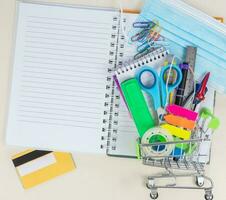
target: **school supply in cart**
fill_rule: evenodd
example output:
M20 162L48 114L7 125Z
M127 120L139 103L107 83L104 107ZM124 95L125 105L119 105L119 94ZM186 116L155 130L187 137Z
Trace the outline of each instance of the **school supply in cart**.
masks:
M176 89L182 80L182 75L181 71L178 67L177 65L169 65L161 67L159 76L155 69L154 69L150 67L144 66L136 73L137 80L142 90L147 94L152 97L153 101L152 100L154 107L155 111L157 111L159 117L160 113L159 108L161 111L161 109L166 107L168 103L167 100L169 100L169 95L172 91ZM167 82L167 78L165 78L170 71L174 71L175 73L176 79L173 84L168 84Z
M155 126L155 123L154 118L149 111L149 109L146 103L143 95L139 85L136 79L133 78L126 81L121 84L122 91L125 98L126 103L134 121L136 125L140 137L142 137L145 132L149 129Z
M187 79L187 75L189 70L189 64L187 63L182 63L184 64L180 64L180 67L182 72L182 76L183 78L177 90L175 102L176 105L182 105L184 100L184 93L186 86Z

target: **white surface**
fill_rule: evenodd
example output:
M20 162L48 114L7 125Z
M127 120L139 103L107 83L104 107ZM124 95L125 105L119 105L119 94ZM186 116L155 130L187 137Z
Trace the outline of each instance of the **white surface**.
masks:
M49 153L51 154L48 154L39 158L33 160L29 162L23 164L17 167L18 173L19 171L20 176L24 176L33 172L38 171L38 170L48 166L52 164L56 163L56 159L53 153Z
M15 169L10 158L14 153L23 150L19 148L11 147L5 145L5 127L6 105L8 98L8 79L10 67L10 56L12 41L13 20L15 8L15 0L0 0L0 96L1 101L0 106L1 125L0 146L0 200L38 200L42 199L59 200L65 199L70 200L78 199L87 200L93 199L94 200L117 200L128 199L132 200L143 199L149 199L149 193L145 186L145 177L155 172L162 171L158 169L142 165L141 161L132 159L125 159L86 154L75 154L74 158L77 166L76 170L72 172L29 190L24 191L16 174ZM207 169L207 174L213 178L215 184L214 195L216 200L224 200L225 196L226 172L225 174L226 158L225 154L226 150L226 133L225 135L226 126L225 122L226 118L226 96L217 96L216 109L216 115L220 116L221 120L221 127L215 134L213 138L213 146L211 164ZM222 16L226 18L225 10L226 6L224 0L188 0L191 4L213 16ZM194 199L203 199L203 191L187 190L159 190L159 200L163 200L172 199L172 200L181 199L187 200ZM95 5L104 6L118 6L117 1L109 0L80 0L76 1L70 0L64 0L64 2L77 4ZM124 6L130 8L137 8L141 3L137 1L128 0L123 2ZM62 2L61 0L53 0L53 1Z

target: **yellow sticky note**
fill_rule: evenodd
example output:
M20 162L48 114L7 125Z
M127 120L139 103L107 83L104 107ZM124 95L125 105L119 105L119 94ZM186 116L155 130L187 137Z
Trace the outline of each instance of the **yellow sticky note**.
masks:
M160 126L165 129L172 135L180 138L183 139L187 140L190 139L191 135L191 131L188 131L184 129L179 128L169 124L164 124Z
M53 178L75 169L76 168L71 154L70 153L58 152L47 151L35 150L27 150L25 151L20 153L12 157L12 160L15 167L17 171L18 176L19 176L23 186L26 189L30 188L47 181Z

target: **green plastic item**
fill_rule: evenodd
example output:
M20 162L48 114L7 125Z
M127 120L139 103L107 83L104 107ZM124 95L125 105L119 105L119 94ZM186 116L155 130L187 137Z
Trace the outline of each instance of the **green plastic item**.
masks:
M175 147L176 145L176 147L181 149L185 151L186 152L189 147L189 144L187 143L183 143L183 140L177 137L174 137L174 141L178 141L176 142L181 141L181 143L176 143Z
M155 126L155 122L154 119L149 111L148 107L143 95L140 87L136 79L132 78L123 82L121 85L121 88L125 98L128 107L134 121L140 137L142 138L142 137L147 130Z
M213 129L211 130L216 130L220 125L220 120L212 114L212 112L207 108L205 107L201 109L199 113L201 118L206 119L211 118L211 119L208 124L208 128Z
M141 155L140 144L140 138L139 138L136 143L136 153L137 159L141 160L139 159L141 159Z

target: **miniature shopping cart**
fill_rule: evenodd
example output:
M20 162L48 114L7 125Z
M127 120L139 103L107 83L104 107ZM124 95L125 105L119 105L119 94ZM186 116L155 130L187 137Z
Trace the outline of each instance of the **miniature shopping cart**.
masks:
M161 133L161 129L157 128L154 128L151 134L155 136L155 142L149 143L143 142L143 136L142 139L138 139L139 149L140 150L139 154L145 165L165 168L166 172L159 175L153 176L149 176L146 185L149 190L150 188L150 195L151 199L158 199L158 189L163 188L190 189L195 189L204 190L205 194L204 196L206 200L213 200L213 195L212 191L213 187L213 180L205 175L205 165L209 163L210 159L211 137L213 132L219 125L219 120L211 114L211 119L205 109L203 113L202 113L195 129L192 134L192 136L189 140L185 140L175 139L170 141L164 142L161 138L163 134ZM180 178L191 178L195 180L196 185L192 184L190 185L178 185L177 180ZM145 138L149 141L150 141L150 138Z

